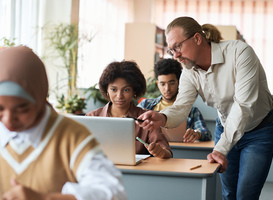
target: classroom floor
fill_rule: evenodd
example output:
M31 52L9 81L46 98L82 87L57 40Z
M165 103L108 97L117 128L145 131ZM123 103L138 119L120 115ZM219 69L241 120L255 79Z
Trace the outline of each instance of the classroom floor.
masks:
M266 182L263 188L260 196L260 200L272 200L273 198L273 182Z

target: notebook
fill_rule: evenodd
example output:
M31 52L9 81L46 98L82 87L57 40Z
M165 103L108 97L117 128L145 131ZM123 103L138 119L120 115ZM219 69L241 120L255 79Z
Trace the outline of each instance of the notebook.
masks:
M183 137L186 131L187 127L187 120L185 120L182 124L175 128L174 128L167 129L162 127L161 126L162 132L165 136L169 142L183 142Z
M134 119L130 118L101 117L91 116L86 116L68 115L67 117L79 122L87 127L92 134L96 137L100 144L103 151L110 160L115 164L130 165L134 165L138 164L141 160L146 158L151 155L135 155L135 123Z

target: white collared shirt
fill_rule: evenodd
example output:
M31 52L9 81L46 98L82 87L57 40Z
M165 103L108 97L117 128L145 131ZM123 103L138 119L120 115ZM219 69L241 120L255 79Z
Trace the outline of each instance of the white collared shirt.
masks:
M224 127L224 131L220 139L214 149L226 155L231 149L240 139L246 131L250 131L257 126L273 107L272 97L267 85L266 75L260 62L253 49L245 43L237 40L232 41L225 41L218 43L211 43L211 51L212 59L210 68L206 71L199 68L187 69L184 66L183 72L180 78L179 93L174 104L170 107L161 111L167 116L167 120L166 127L175 127L186 119L189 112L198 95L198 93L206 104L217 109L219 118Z

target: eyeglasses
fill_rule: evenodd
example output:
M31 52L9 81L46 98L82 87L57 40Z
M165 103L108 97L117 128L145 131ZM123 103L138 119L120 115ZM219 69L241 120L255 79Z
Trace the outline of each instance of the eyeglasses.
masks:
M182 43L186 41L195 35L196 34L194 34L190 36L184 40L174 47L172 49L168 49L167 52L169 55L174 56L174 52L179 53L181 50Z

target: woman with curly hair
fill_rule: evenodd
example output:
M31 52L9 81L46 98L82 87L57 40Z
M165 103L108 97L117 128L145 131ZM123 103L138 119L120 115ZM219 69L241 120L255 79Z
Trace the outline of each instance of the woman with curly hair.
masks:
M135 62L131 61L124 61L120 62L113 62L108 65L104 70L100 78L99 83L99 87L102 94L109 101L106 106L97 109L86 114L88 116L120 117L124 117L128 116L137 118L140 115L146 111L141 108L135 106L133 102L133 98L138 98L145 94L146 90L146 81L144 76ZM141 138L145 142L149 143L149 146L145 146L139 142L136 141L136 154L150 154L153 156L163 158L168 158L172 157L172 153L170 147L166 138L162 133L160 128L153 131L146 130L136 124L135 131L137 137Z

